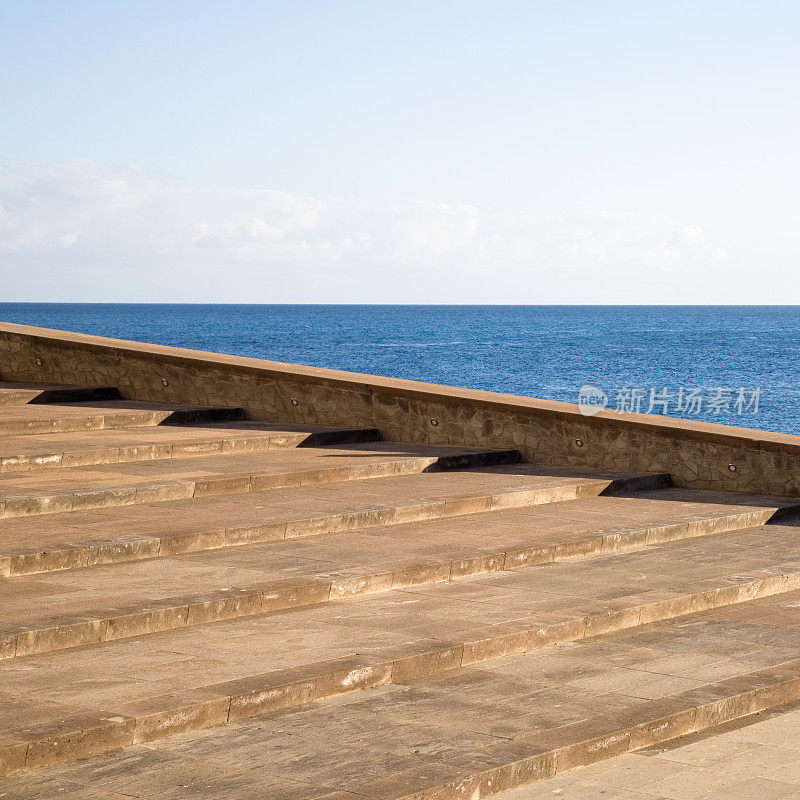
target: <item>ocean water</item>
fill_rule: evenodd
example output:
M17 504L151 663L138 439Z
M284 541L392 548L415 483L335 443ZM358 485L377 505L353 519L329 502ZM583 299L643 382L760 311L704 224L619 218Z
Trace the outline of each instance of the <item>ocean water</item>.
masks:
M38 304L0 303L0 320L219 352L537 397L576 402L581 386L597 387L606 395L610 407L800 434L800 307L340 306L95 304Z

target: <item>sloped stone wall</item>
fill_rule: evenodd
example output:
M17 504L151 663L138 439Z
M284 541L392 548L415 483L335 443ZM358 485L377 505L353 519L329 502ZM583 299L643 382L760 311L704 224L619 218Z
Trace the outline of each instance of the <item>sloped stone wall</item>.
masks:
M676 484L698 488L800 496L800 437L653 416L605 411L592 417L581 416L576 405L217 354L0 323L0 378L6 380L116 386L129 399L243 407L252 418L274 421L378 427L386 439L519 449L527 459L546 464L671 473Z

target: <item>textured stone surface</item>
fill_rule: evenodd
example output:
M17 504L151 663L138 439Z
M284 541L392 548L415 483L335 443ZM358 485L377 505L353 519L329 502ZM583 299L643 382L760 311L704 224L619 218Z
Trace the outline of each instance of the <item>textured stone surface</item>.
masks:
M146 431L119 429L100 429L70 433L3 435L0 456L0 475L34 472L43 469L173 459L224 453L242 453L308 446L332 445L345 443L375 441L380 437L374 429L332 428L317 426L272 425L268 423L242 420L185 426L157 426Z
M352 532L328 534L323 541L303 539L216 549L202 554L162 555L152 549L139 554L143 562L133 566L131 553L122 550L116 563L83 569L75 558L59 566L64 574L49 576L43 572L11 581L3 587L5 622L28 626L10 635L25 646L14 654L31 653L33 631L57 632L60 617L71 631L76 612L85 618L83 626L74 632L71 647L81 643L81 634L91 642L137 635L151 630L151 618L159 616L159 628L188 626L368 594L527 569L556 562L747 529L767 521L774 509L756 506L715 504L706 493L689 490L662 490L647 496L593 498L555 506L541 505L454 520L448 518L437 525L410 522L395 529L374 527ZM765 547L782 533L792 539L795 530L773 526L763 535ZM15 576L21 571L22 555L10 556ZM675 504L681 503L685 521L676 523ZM48 640L37 637L37 652L49 649ZM100 633L86 623L89 618L100 622ZM698 545L701 552L718 545L711 541ZM718 546L727 547L732 537L721 536ZM35 561L41 569L49 564L41 557ZM43 611L30 608L33 597ZM169 607L177 612L165 619ZM596 527L606 520L609 528ZM754 535L750 530L740 542ZM67 612L56 612L66 604Z
M730 608L734 617L740 605L768 596L788 594L791 609L800 583L800 563L784 561L796 529L773 526L756 554L741 547L754 533L750 530L691 540L620 555L589 557L582 563L492 574L457 584L440 583L392 591L388 595L326 602L331 586L319 583L307 586L308 597L285 600L265 616L259 595L255 606L242 608L240 602L253 603L249 594L233 592L219 615L196 620L201 625L215 618L213 630L188 624L193 605L174 605L174 600L151 600L149 604L91 624L88 610L73 616L81 621L59 628L57 616L35 634L19 635L17 659L0 667L3 689L19 702L46 702L62 736L81 734L81 743L97 752L117 746L113 738L107 741L105 720L119 717L147 727L149 741L159 737L154 720L161 720L164 735L303 705L331 696L485 666L509 657L715 609ZM108 605L114 598L83 584L80 572L60 581L74 611L81 600ZM60 674L72 680L52 686L53 666L49 652L72 646L58 658ZM130 577L129 597L147 597L157 589ZM73 731L70 721L90 712L102 722ZM597 679L613 686L617 668L600 672ZM21 734L15 720L0 732L12 738ZM68 760L69 752L48 755L49 761ZM162 696L170 699L162 714L156 701ZM693 564L676 576L673 564ZM44 586L34 587L34 596L45 600ZM46 602L52 609L59 597L54 594ZM227 697L228 714L219 710ZM183 705L176 699L190 691ZM588 759L581 751L577 764Z
M507 792L496 795L497 800L610 800L768 800L780 800L800 797L800 707L792 704L786 708L764 713L752 718L727 724L710 735L706 732L682 738L669 745L660 745L610 759Z
M352 444L344 448L291 449L282 453L257 451L244 453L220 451L191 458L154 459L133 463L107 463L96 465L74 465L57 473L37 471L0 476L0 519L104 507L140 504L190 497L197 498L262 491L266 489L321 484L441 470L454 466L462 468L515 463L520 457L515 451L481 451L473 449L376 443L369 445Z
M0 691L0 798L240 798L473 800L609 765L612 798L619 783L613 765L674 739L713 731L800 700L800 567L795 520L800 509L788 460L760 473L764 453L789 457L797 446L794 438L635 418L582 418L568 406L156 347L0 328L0 375L30 368L88 387L120 384L127 399L45 403L41 399L75 399L57 387L0 387L0 504ZM722 790L791 797L792 780L775 779L761 788L745 782ZM199 423L228 409L259 419ZM679 480L715 489L671 486L669 472L631 465L665 465ZM722 461L742 457L735 471L716 475ZM490 464L517 458L519 450L538 462ZM760 493L723 491L732 481Z
M320 536L341 532L508 509L521 508L596 496L616 486L645 486L641 477L605 473L581 474L573 470L522 465L459 473L456 479L448 471L385 478L377 477L356 486L344 480L334 494L322 485L211 497L192 497L192 483L179 484L182 499L171 499L163 494L144 502L58 514L42 513L0 519L0 574L17 575L112 562L171 555L278 540ZM660 485L660 477L647 478L648 485Z
M371 688L323 701L198 730L180 732L85 761L36 770L5 779L3 789L21 800L96 791L104 797L175 798L213 797L223 790L233 800L265 795L277 798L449 798L497 796L509 800L561 796L626 798L626 789L653 798L701 797L720 790L719 797L748 797L754 775L762 777L764 792L797 787L797 715L768 719L765 729L741 727L741 722L762 711L795 702L800 696L800 662L786 658L798 642L797 593L695 615L691 624L676 620L507 658L453 672L409 676L404 685L388 684L375 669L359 673ZM139 703L135 708L150 718L150 735L159 724L168 725L173 703L191 701L196 717L215 714L216 691ZM719 737L689 739L663 751L663 742L728 723ZM269 681L243 683L256 693L268 691ZM339 676L359 665L342 663ZM726 757L733 768L725 775Z
M240 406L254 419L312 424L377 427L390 440L519 449L526 459L548 464L586 466L627 471L670 472L678 484L696 488L769 493L796 496L800 494L800 437L652 416L603 412L593 417L582 416L575 405L370 376L65 333L5 323L0 325L0 376L4 379L117 386L127 399Z

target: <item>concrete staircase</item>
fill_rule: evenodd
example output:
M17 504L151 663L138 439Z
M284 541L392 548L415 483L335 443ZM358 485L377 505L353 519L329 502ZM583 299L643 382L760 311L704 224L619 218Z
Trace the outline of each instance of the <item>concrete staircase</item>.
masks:
M668 475L610 473L521 463L518 452L383 442L377 430L250 422L236 409L123 401L114 389L0 384L0 776L0 798L151 798L252 797L345 800L480 798L625 752L637 750L800 699L800 560L796 499L673 488Z

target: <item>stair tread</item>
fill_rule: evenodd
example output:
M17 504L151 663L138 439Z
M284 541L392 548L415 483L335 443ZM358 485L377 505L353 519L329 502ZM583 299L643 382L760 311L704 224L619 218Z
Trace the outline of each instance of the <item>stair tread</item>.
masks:
M276 524L325 516L451 501L466 497L489 497L506 492L522 492L548 488L599 487L607 482L624 479L636 474L545 467L531 464L513 465L370 479L366 481L272 489L268 491L175 500L4 519L0 519L0 554L70 546L100 541L144 539L234 529L238 527Z
M742 800L771 797L789 798L798 796L798 755L796 747L797 733L800 728L800 703L788 703L723 725L713 731L707 730L610 758L573 772L561 774L495 795L495 800L607 800L611 796L618 800L638 800L700 798L704 800Z
M582 561L476 577L467 581L404 589L381 595L355 597L292 610L167 631L85 647L0 661L1 690L12 695L62 704L71 713L88 709L112 712L120 703L239 679L269 671L289 669L356 654L379 654L386 648L423 640L459 645L472 641L475 658L491 660L504 654L502 639L511 623L523 630L583 620L672 598L683 597L792 574L795 588L800 581L800 563L794 550L797 528L775 525L766 529L742 531L621 554L594 557ZM61 583L27 584L29 601L46 596L49 614L80 614L78 587L63 574ZM110 605L115 597L112 584L97 590ZM480 641L498 638L486 649ZM170 569L163 570L164 581L170 580ZM751 547L756 536L760 547ZM127 579L134 585L136 574Z
M374 442L367 444L338 445L327 447L280 449L266 452L214 453L188 458L80 466L54 473L13 474L0 477L0 498L23 494L41 494L115 486L127 486L151 482L232 478L238 475L278 473L363 464L375 461L425 459L492 452L475 448L405 444L389 442Z
M242 420L229 422L195 423L188 425L157 426L144 429L99 429L76 432L16 435L4 435L0 441L2 452L0 459L23 455L30 456L108 448L162 445L180 442L211 441L243 436L311 434L361 430L356 428L309 425L297 425Z
M641 530L656 526L720 518L760 509L765 502L776 508L775 498L738 496L723 504L715 494L698 490L668 489L641 495L600 497L517 509L334 533L326 536L275 541L137 561L78 568L58 573L40 573L16 577L3 585L4 618L8 623L20 618L32 622L38 616L30 610L32 595L43 613L53 605L46 598L64 596L71 611L101 614L109 607L147 605L156 599L221 591L231 587L257 587L280 581L339 581L345 588L353 582L353 594L359 590L358 580L383 573L429 564L445 565L454 560L583 541L589 536L615 535L623 526ZM8 541L0 544L0 557L13 552ZM44 544L31 545L25 536L24 550L34 550ZM439 570L430 576L431 582L443 579ZM378 581L375 592L386 586ZM502 562L489 568L502 569Z
M678 710L714 706L731 716L746 712L753 704L730 702L756 687L781 686L798 674L797 650L800 645L800 591L648 626L531 652L436 675L410 678L403 684L384 685L297 708L211 728L190 731L77 763L50 767L7 779L4 788L20 799L95 790L109 796L191 798L203 795L250 799L256 786L260 796L306 800L348 791L367 798L390 798L483 774L479 797L539 776L486 771L572 744L590 760L641 746L646 734L654 741L673 735L669 731L644 734L636 724L664 719ZM33 708L24 698L7 694L5 725L23 743L38 734L24 730L19 713ZM43 719L53 718L45 687L34 708ZM570 751L560 750L554 769L569 768ZM139 664L149 681L158 680L143 657ZM181 653L173 655L173 670L182 670ZM68 681L71 673L56 669L53 675ZM603 743L592 749L593 735ZM83 688L88 699L92 691L88 683ZM470 783L462 796L473 796ZM101 688L107 677L93 679Z
M0 423L9 419L55 419L86 416L95 413L100 414L113 412L204 410L218 407L179 403L161 403L144 401L122 400L104 400L102 401L84 401L65 403L30 404L18 407L10 406L0 407Z
M144 402L125 400L87 400L78 402L44 403L0 406L0 435L11 434L15 435L40 434L101 428L123 428L142 427L191 421L211 421L219 419L238 419L244 415L241 409L228 407Z
M674 719L690 716L697 728L800 697L800 560L796 552L797 527L786 516L800 509L798 499L669 488L670 476L521 463L516 451L377 441L379 430L238 420L244 408L120 400L116 389L0 383L0 775L27 769L29 774L0 779L0 796L156 798L216 796L344 800L447 800L476 797L619 751L675 735ZM88 756L88 762L47 766Z
M55 403L75 401L119 399L120 395L116 388L100 386L81 386L69 384L39 384L22 382L0 381L0 406L8 405L17 406L44 402Z

